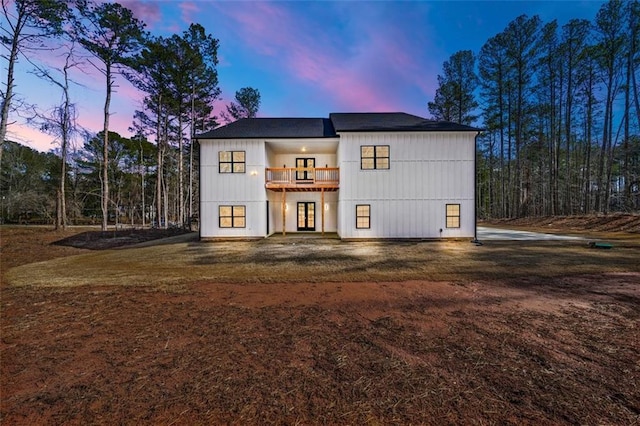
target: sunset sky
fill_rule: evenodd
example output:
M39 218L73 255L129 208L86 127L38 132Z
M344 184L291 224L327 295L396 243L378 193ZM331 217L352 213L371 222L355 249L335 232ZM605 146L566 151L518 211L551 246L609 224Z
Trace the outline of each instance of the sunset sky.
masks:
M152 34L164 36L183 32L192 22L199 23L220 42L218 70L222 99L216 110L216 115L241 87L251 86L258 89L263 97L259 117L327 117L330 112L401 111L428 117L427 102L433 99L443 62L458 50L471 50L477 54L486 40L504 29L508 23L521 14L539 15L544 24L556 18L560 26L573 18L594 19L602 1L512 1L508 2L474 1L389 2L385 1L288 2L124 1L123 5L133 10L136 17L144 21ZM94 132L102 128L102 110L105 90L102 77L87 66L83 72L76 71L72 97L78 108L80 125ZM50 108L60 102L60 92L31 74L32 66L22 59L16 68L16 93L20 98L43 109ZM140 108L141 95L119 76L111 107L111 129L127 137L134 110ZM13 114L7 137L42 151L54 148L53 138L23 124L23 118ZM37 59L53 64L60 63L59 52L39 55ZM2 59L3 85L6 79L6 60Z

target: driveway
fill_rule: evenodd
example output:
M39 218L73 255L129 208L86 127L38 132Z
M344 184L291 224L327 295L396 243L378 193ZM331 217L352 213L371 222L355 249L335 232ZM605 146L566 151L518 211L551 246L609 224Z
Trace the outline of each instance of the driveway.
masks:
M516 240L529 241L552 240L572 240L576 241L585 240L583 237L560 235L525 231L483 227L477 227L477 237L479 241L494 240Z

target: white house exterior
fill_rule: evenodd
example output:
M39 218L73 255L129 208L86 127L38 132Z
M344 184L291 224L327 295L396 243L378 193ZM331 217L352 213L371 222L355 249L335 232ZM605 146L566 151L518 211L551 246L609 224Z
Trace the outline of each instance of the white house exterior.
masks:
M475 140L479 129L453 123L433 121L403 113L336 113L327 118L258 118L241 120L197 136L200 146L200 235L202 239L263 238L276 233L286 234L299 232L336 233L344 239L410 238L414 239L475 237Z

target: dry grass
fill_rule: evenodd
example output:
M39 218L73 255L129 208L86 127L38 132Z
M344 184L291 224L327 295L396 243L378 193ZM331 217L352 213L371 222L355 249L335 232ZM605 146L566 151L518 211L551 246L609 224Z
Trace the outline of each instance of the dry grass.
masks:
M181 241L142 247L94 252L15 267L5 274L10 285L25 286L63 287L85 285L176 285L207 281L230 283L283 282L336 282L425 280L442 281L468 281L524 277L533 275L545 277L608 272L640 272L640 243L631 242L617 243L612 250L591 250L585 242L547 241L523 242L497 241L478 246L462 241L426 242L344 242L337 240L306 240L298 238L242 242L199 243L193 234L190 241Z

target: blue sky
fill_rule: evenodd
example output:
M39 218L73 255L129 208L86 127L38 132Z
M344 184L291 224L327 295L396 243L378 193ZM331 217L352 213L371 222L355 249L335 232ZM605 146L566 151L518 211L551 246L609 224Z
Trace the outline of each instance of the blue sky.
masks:
M401 111L428 117L427 102L433 99L442 63L458 50L472 50L476 55L487 39L502 31L510 21L522 14L539 15L544 24L556 18L561 26L574 17L593 20L602 3L597 1L403 1L276 2L148 1L123 1L155 36L183 32L193 22L199 23L220 42L218 73L223 98L216 106L217 114L241 87L251 86L258 89L263 97L259 115L265 117L327 117L330 112L379 111ZM72 96L79 112L79 123L91 131L102 129L101 111L104 100L104 84L100 76L88 67L82 72L76 71L74 78L79 84L73 87ZM29 72L32 67L23 59L16 69L16 92L22 99L43 109L49 108L59 102L60 94L55 88L39 80ZM118 90L113 95L111 129L127 137L134 110L139 109L142 96L122 78L118 78ZM23 120L14 114L8 133L9 138L43 151L56 147L53 138L23 124ZM53 65L60 62L59 53L52 52L37 59ZM6 74L6 62L1 65Z

